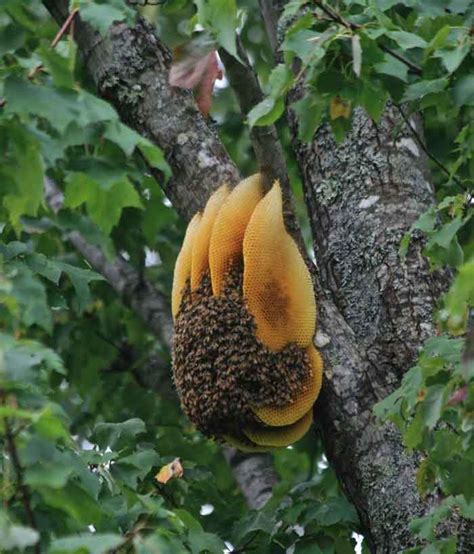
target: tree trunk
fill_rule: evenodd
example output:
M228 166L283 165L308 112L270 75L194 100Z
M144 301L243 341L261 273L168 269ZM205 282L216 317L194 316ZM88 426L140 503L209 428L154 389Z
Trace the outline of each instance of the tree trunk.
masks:
M319 129L311 144L305 145L294 139L294 148L303 177L306 203L313 233L320 285L339 313L331 314L323 301L320 311L321 328L331 341L322 351L332 372L328 375L316 412L327 453L348 495L354 503L367 533L368 544L373 552L398 552L415 544L407 525L411 520L424 514L435 501L423 502L418 495L415 482L417 459L404 451L400 435L390 423L380 427L372 413L373 405L398 387L402 376L414 363L423 341L435 332L432 317L434 305L446 281L446 274L432 274L421 253L422 241L414 239L405 262L400 259L398 250L401 238L418 216L434 203L434 194L429 179L426 159L396 107L388 106L378 126L359 109L354 115L352 131L341 145L336 144L329 128L325 125ZM297 137L297 125L291 116L293 137ZM447 532L457 531L454 522Z

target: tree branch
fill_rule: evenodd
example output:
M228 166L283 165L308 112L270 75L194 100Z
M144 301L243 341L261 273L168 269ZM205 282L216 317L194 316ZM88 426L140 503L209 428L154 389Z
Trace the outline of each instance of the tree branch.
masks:
M419 145L430 159L451 179L458 185L465 190L466 188L461 181L456 175L452 175L448 168L437 159L428 149L425 142L417 131L415 126L410 123L409 119L403 110L402 106L397 104L396 106L400 113L404 121L411 132L413 136Z
M142 319L148 326L153 333L167 345L171 345L172 323L169 303L165 296L161 293L122 257L118 256L111 262L101 249L87 242L80 233L74 231L67 234L67 239L79 251L95 270L107 280L127 306L131 307ZM62 192L50 178L45 179L45 197L52 209L57 212L62 206L63 200Z
M16 476L17 484L17 488L20 493L24 509L27 519L29 525L32 529L36 530L39 534L35 516L32 508L31 495L28 487L24 481L24 472L17 451L13 432L8 418L4 418L5 436L7 448ZM38 541L33 547L35 554L41 554L41 549L39 539ZM3 405L6 405L6 395L4 391L0 391L0 396Z
M272 495L273 486L277 484L278 479L273 468L273 460L271 454L267 454L263 453L250 455L241 453L234 448L226 447L224 450L224 456L233 469L234 476L242 491L247 491L246 498L248 506L253 509L257 509L261 507L269 500Z
M284 189L289 189L289 181L283 149L279 140L278 134L274 125L266 126L253 126L250 132L253 147L260 170L264 177L266 188L269 189L272 185L274 180L278 179ZM221 48L219 54L225 65L230 84L237 97L242 114L246 116L253 107L261 101L264 97L259 84L257 76L250 64L239 38L237 40L239 57L245 62L242 63Z

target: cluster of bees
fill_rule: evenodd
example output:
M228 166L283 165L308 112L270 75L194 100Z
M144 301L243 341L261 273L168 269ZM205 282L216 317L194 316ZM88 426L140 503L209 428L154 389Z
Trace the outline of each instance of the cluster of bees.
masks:
M268 193L264 194L260 175L255 175L243 181L230 192L225 184L211 196L203 212L195 215L189 224L175 268L172 299L174 323L173 360L173 376L183 409L190 420L205 435L227 442L245 451L265 450L290 444L305 434L312 422L312 407L319 393L322 376L322 361L312 342L315 329L316 312L313 289L309 272L294 241L286 231L283 219L281 190L277 181Z

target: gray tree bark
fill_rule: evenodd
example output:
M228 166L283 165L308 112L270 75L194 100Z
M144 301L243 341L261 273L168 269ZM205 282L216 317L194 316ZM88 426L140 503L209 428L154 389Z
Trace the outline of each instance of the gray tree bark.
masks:
M328 455L348 495L355 504L366 531L367 542L372 552L398 552L414 544L407 525L411 519L426 512L437 499L421 502L414 481L417 459L405 453L398 433L391 425L379 426L372 416L373 405L398 386L403 373L412 365L422 341L434 331L431 317L434 303L444 282L443 276L431 274L421 254L422 243L415 240L404 263L397 254L400 238L410 225L434 200L425 159L405 125L395 139L393 132L400 120L397 110L390 106L378 127L360 111L355 114L353 130L341 146L336 146L327 127L321 127L310 145L303 145L294 137L294 147L301 170L318 263L315 274L318 293L319 327L330 340L321 350L325 360L325 382L314 411ZM168 87L169 52L145 22L139 21L133 28L120 23L114 25L106 38L101 38L89 27L77 21L76 38L99 93L114 104L124 121L162 148L173 170L173 177L164 189L175 207L187 219L203 206L210 194L224 181L234 184L240 177L215 134L198 113L190 94ZM229 454L237 478L252 505L257 506L267 499L274 480L267 458L249 458ZM445 532L461 534L461 552L474 552L474 539L455 522L451 522ZM58 22L65 19L68 4L63 0L43 0ZM297 136L296 124L290 114L293 136ZM274 19L268 27L275 28Z
M416 544L407 526L411 520L424 514L436 501L435 497L423 502L418 494L415 481L417 459L404 451L400 435L391 424L381 426L374 419L372 407L399 386L402 376L415 362L418 350L425 339L436 332L431 318L435 302L446 283L446 274L431 274L427 262L421 254L422 240L414 240L405 261L398 256L399 241L410 226L435 201L425 158L394 106L388 106L379 125L375 125L361 110L355 111L352 132L340 146L336 144L329 128L325 126L319 129L311 144L305 145L294 139L294 147L303 177L306 202L313 233L320 285L337 312L330 315L324 301L320 310L321 328L331 341L323 353L332 373L328 375L316 410L327 453L348 495L356 506L373 552L398 552ZM457 523L453 522L445 531L457 533ZM295 120L290 116L294 138L298 134ZM339 326L330 325L340 317ZM394 132L400 125L401 129L395 138Z

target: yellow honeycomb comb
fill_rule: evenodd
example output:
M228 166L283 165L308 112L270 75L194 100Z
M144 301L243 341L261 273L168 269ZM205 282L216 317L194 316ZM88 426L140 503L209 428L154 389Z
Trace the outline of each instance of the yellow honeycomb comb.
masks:
M196 213L189 223L187 228L181 249L176 260L174 271L172 291L172 313L174 319L179 311L184 288L188 279L191 277L191 272L192 254L193 246L201 220L201 213Z
M256 206L263 196L262 180L260 174L256 174L240 182L229 195L223 204L216 218L212 231L209 252L209 263L213 293L216 297L221 294L224 280L233 262L242 258L242 246L246 227Z
M304 436L309 429L313 420L313 414L311 408L303 417L291 425L280 427L271 427L267 428L262 426L257 426L250 428L244 429L243 432L252 442L258 445L277 448L286 446L295 442Z
M240 451L248 453L253 453L266 452L272 449L272 447L268 447L252 443L250 440L246 441L231 435L224 435L223 438L228 445L236 448Z
M227 185L223 185L215 191L209 199L204 210L199 227L196 233L192 248L191 285L191 290L194 291L200 283L202 275L208 270L209 264L209 247L213 224L222 205L229 194L229 190Z
M257 326L257 336L270 350L277 351L292 341L304 349L310 344L315 331L316 308L312 283L309 271L293 239L286 230L283 218L281 189L277 180L272 188L258 204L251 217L244 236L243 248L244 266L243 292L250 313L254 316Z

